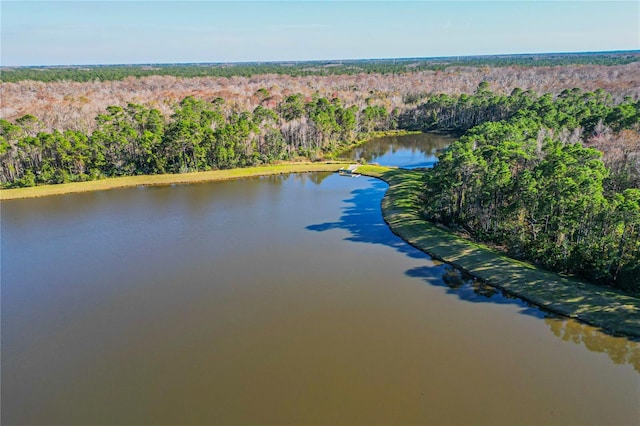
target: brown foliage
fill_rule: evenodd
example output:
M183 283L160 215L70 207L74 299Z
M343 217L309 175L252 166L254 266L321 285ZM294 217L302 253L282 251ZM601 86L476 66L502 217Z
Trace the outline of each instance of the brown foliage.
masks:
M523 67L519 66L492 68L455 67L440 71L426 71L393 75L369 74L295 77L283 75L259 75L249 78L242 77L220 78L211 77L183 78L168 76L130 77L121 81L91 82L84 83L67 81L51 83L28 81L0 84L0 117L11 120L30 113L42 121L46 129L72 129L90 131L95 127L94 118L111 105L123 106L130 102L148 105L158 109L166 116L170 115L176 103L187 96L211 100L221 96L230 108L252 110L265 100L255 95L260 88L266 88L270 96L267 106L276 104L292 93L301 93L310 98L315 93L330 98L337 95L346 103L365 107L367 100L389 108L405 108L403 101L405 95L419 93L473 93L481 81L488 81L492 91L509 94L516 86L528 91L558 93L564 89L577 87L589 92L601 88L611 93L615 101L627 96L640 97L640 62L617 66L579 65L559 67Z
M619 191L627 187L633 187L640 188L640 132L636 129L627 129L623 130L618 133L614 133L607 127L599 123L595 130L593 135L587 140L587 145L603 152L603 161L612 174L611 189Z

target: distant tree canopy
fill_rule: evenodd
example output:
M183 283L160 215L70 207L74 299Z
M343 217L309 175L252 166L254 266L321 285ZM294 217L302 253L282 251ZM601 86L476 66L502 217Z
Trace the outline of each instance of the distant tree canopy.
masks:
M355 74L361 73L394 74L428 70L439 71L450 67L469 66L467 67L540 66L588 65L621 65L640 61L640 53L636 51L622 52L571 53L563 54L537 54L435 58L414 58L328 61L292 61L288 62L185 64L110 65L57 66L43 67L3 67L0 77L1 82L14 82L28 80L48 82L65 80L80 82L121 80L128 77L140 77L156 75L164 75L188 78L193 77L231 77L235 76L248 77L267 74L278 74L294 76Z

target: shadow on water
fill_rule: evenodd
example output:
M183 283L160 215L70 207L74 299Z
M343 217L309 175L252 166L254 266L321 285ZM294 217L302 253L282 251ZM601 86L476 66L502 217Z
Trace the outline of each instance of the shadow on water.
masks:
M606 353L615 364L630 364L640 373L640 343L631 339L611 335L604 330L547 312L523 300L481 282L447 264L432 259L434 264L413 268L405 272L406 276L423 279L428 284L445 288L448 294L455 295L459 300L471 303L485 303L517 306L520 314L531 316L543 320L553 334L563 341L584 346L589 351ZM349 235L346 240L356 242L385 245L413 258L432 260L429 256L393 234L382 218L381 209L381 200L387 188L387 184L378 180L372 180L370 187L353 190L350 198L344 200L345 206L338 221L307 226L306 229L317 232L339 229L348 231Z
M440 278L434 277L433 268L428 266L412 268L406 272L407 276L419 278L432 285L443 287L447 288L447 294L451 294L456 296L463 301L475 303L488 303L506 305L518 305L520 314L530 315L539 318L557 318L556 315L542 310L536 306L529 303L515 296L509 294L482 282L448 264L444 264L443 268L443 272Z
M334 229L340 229L348 231L350 235L345 239L349 241L383 245L391 247L402 253L415 258L429 258L427 255L411 246L391 232L389 228L382 218L381 211L381 200L389 185L379 180L371 179L371 187L357 189L351 192L351 198L342 201L348 206L343 207L343 212L338 221L307 226L306 229L318 232L322 232Z
M349 241L364 243L385 245L413 258L433 260L434 264L413 268L406 272L407 276L422 279L426 282L433 285L447 288L447 293L457 296L460 300L476 303L515 304L522 308L520 312L540 318L545 318L551 315L529 304L521 299L505 294L501 291L478 281L450 266L431 259L429 255L415 248L394 234L383 220L381 210L381 200L389 185L381 181L372 179L369 187L356 189L351 192L351 197L342 201L347 205L343 209L339 221L312 225L305 227L309 230L319 232L337 229L345 230L350 233L345 239Z
M418 162L411 164L406 164L401 167L404 169L416 169L433 168L437 161L421 161L423 162Z

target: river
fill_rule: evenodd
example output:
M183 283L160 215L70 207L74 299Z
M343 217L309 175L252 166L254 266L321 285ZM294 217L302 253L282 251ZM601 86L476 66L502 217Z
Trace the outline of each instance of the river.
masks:
M280 425L461 424L560 424L629 425L640 423L640 345L628 339L606 335L594 328L548 314L469 279L404 243L391 233L381 217L380 202L387 185L378 180L317 173L246 179L235 181L123 189L3 202L1 227L2 425L217 425L276 424ZM403 157L404 166L423 166L446 142L426 135L375 141L367 153L361 147L352 155L383 163L392 155L383 146Z

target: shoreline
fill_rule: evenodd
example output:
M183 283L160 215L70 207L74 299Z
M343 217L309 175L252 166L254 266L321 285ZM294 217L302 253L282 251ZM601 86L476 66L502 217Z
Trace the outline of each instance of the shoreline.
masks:
M620 335L640 340L640 300L618 291L562 276L527 263L510 258L483 245L461 238L421 218L418 202L421 187L420 172L376 166L361 166L358 170L361 174L380 179L388 183L389 187L382 200L382 216L392 232L408 243L434 258L449 264L490 285L522 299L544 310L580 321L598 328L611 335Z
M340 158L341 155L378 137L391 136L399 136L408 134L423 133L419 131L389 130L372 132L362 139L355 141L349 145L326 154L326 158L318 161L287 161L276 164L218 170L171 174L143 175L112 177L88 181L40 185L21 188L8 188L0 189L0 201L41 197L140 186L155 186L175 184L183 184L208 182L289 173L322 172L335 172L341 167L352 164L356 161Z
M0 201L4 201L58 195L142 186L156 186L176 184L185 184L209 182L280 174L314 172L336 172L339 168L352 163L348 161L333 160L335 161L309 162L302 162L221 170L173 174L144 175L109 178L90 181L45 185L21 188L5 189L0 190Z

